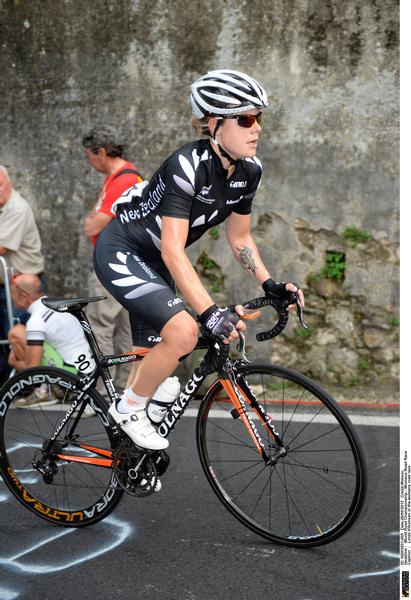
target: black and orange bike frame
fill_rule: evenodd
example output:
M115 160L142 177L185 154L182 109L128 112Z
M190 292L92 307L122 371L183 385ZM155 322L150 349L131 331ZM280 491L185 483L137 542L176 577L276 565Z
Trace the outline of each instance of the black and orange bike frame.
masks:
M280 434L276 430L272 421L245 380L236 370L236 365L244 364L244 360L232 360L228 357L229 347L209 339L200 338L195 349L209 349L200 365L196 368L178 397L170 406L157 431L163 437L168 437L184 413L188 405L196 396L206 377L215 372L219 373L216 384L220 384L228 399L233 404L232 417L241 419L258 453L266 464L274 464L280 456L286 453ZM94 388L99 377L103 379L110 401L114 402L119 398L109 371L109 367L139 361L151 350L145 349L137 353L118 354L105 356L101 352L96 339L83 310L80 308L72 312L78 319L82 326L96 362L96 367L92 374L81 376L81 384L76 391L76 396L66 414L49 440L47 446L42 449L46 452L50 451L59 459L68 462L79 462L112 469L115 467L113 453L109 450L89 445L75 444L75 430L85 408L87 391ZM89 453L86 457L53 449L53 444L77 407L79 411L70 426L66 439L73 440L75 445ZM266 451L265 444L255 426L249 410L251 408L267 430L272 452ZM121 436L121 431L118 425L112 422L113 429ZM112 420L108 413L99 417ZM259 313L254 313L247 318L255 318ZM99 408L93 405L94 410L101 412Z

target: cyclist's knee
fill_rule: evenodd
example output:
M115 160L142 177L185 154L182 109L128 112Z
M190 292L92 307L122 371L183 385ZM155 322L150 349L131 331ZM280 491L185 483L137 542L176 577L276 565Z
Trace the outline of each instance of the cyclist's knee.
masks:
M196 346L198 339L198 327L196 321L185 311L173 316L164 327L161 333L164 342L173 347L180 356L190 353Z

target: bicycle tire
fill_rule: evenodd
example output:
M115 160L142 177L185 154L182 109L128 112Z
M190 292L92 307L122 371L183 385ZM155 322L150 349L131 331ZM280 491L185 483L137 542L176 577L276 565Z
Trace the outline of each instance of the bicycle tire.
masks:
M38 516L50 522L69 527L82 527L96 523L106 517L117 505L123 494L112 468L92 465L79 462L66 462L56 457L57 450L45 459L45 467L49 472L56 471L52 476L43 474L32 465L45 455L42 451L43 444L50 439L81 388L79 377L62 370L49 367L39 367L24 371L9 380L0 390L0 472L6 485L23 506ZM80 418L75 431L76 438L70 442L66 438L69 428L78 412L78 406L71 414L55 441L54 449L61 448L64 453L88 458L94 454L80 446L87 445L109 451L116 445L109 421L106 416L108 404L94 389L88 389L85 398L88 409L85 415ZM39 397L40 391L43 402L31 406L27 404L34 392Z
M230 512L249 529L275 543L296 547L314 547L331 542L347 531L358 517L365 500L367 484L366 459L357 435L349 418L328 393L308 378L293 370L278 366L257 363L237 367L237 384L244 390L249 386L266 411L275 413L271 417L288 451L275 465L268 466L260 456L241 420L233 409L218 380L208 389L201 403L197 420L197 446L201 463L208 481L219 499ZM259 432L267 452L271 457L275 451L273 439L259 419L252 419ZM250 413L255 414L250 405Z

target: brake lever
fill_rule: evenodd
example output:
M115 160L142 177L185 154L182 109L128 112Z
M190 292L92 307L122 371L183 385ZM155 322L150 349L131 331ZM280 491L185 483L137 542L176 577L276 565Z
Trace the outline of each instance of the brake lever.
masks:
M303 309L299 300L298 300L296 304L297 304L297 315L301 325L304 329L309 329L309 327L305 322L303 316Z
M245 351L245 336L243 332L242 331L238 331L239 337L239 341L237 345L237 349L241 354L243 361L247 363L251 363L250 362L247 357Z
M300 298L299 300L298 292L292 292L293 297L291 303L295 303L296 304L297 314L299 321L301 325L304 329L309 329L309 326L305 323L303 315L303 308L301 305Z

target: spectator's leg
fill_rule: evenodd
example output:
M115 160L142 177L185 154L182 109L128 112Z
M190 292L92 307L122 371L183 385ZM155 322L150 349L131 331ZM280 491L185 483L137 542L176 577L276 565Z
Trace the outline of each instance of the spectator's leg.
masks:
M89 296L94 296L105 295L106 299L91 303L87 306L86 313L101 350L105 354L115 354L114 341L114 336L118 315L123 308L109 293L102 285L93 271L90 277L89 292ZM98 392L103 395L107 395L103 382L99 380L96 387ZM128 369L125 365L122 369L125 371L125 382L127 379L128 373ZM115 377L115 371L112 367L110 371L113 378ZM131 339L127 351L131 351ZM130 337L130 329L128 326L128 334Z
M11 349L9 357L9 365L19 371L23 370L26 366L26 329L24 325L18 324L9 330L8 334L8 338Z
M130 327L129 314L127 310L118 304L121 309L117 315L114 333L114 351L120 353L128 353L133 350L133 346ZM131 371L131 365L118 366L115 374L117 386L122 390L126 388L129 375Z

